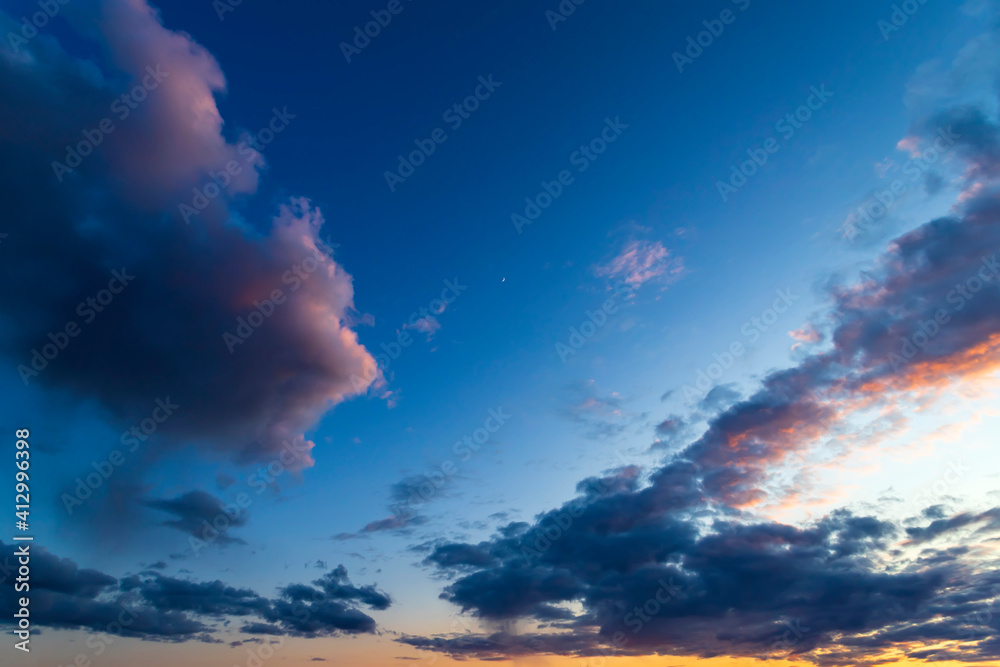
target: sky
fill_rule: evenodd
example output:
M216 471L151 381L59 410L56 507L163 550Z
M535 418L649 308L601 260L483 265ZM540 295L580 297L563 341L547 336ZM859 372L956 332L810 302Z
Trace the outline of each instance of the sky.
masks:
M1000 4L992 0L815 3L542 1L514 3L317 2L0 0L0 330L4 495L15 506L0 537L0 603L4 665L373 665L478 663L658 667L967 665L999 663L1000 465L994 455L1000 366ZM17 573L25 544L30 552L27 581Z

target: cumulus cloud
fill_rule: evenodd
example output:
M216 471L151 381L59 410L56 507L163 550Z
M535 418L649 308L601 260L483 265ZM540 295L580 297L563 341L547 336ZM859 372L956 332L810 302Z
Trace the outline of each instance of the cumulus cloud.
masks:
M437 546L426 561L460 577L446 588L442 597L492 624L521 619L548 621L561 611L561 632L420 637L402 637L403 643L464 658L494 659L526 654L597 655L643 655L651 653L705 656L789 657L822 665L873 664L917 637L928 645L967 636L970 628L978 624L978 639L949 652L971 662L997 657L987 636L996 630L991 610L1000 582L988 569L977 570L961 558L965 551L927 551L905 558L894 547L900 527L876 518L839 511L807 527L716 519L709 530L695 528L695 507L677 508L692 499L698 489L674 488L671 494L661 481L640 491L610 489L606 495L592 494L540 516L532 526L522 526L477 545L448 543ZM895 564L891 572L876 565L890 553ZM567 613L566 602L581 601L583 613ZM791 642L786 631L790 621L803 632Z
M367 390L370 381L352 384L350 377L379 379L376 363L349 326L354 296L353 280L322 245L323 215L305 199L293 199L280 206L271 221L244 221L233 215L235 198L255 192L264 158L252 145L226 137L214 96L225 90L225 79L215 59L188 35L164 28L157 13L141 0L105 0L67 13L75 29L99 40L102 48L93 61L75 57L48 35L16 46L0 43L0 92L7 101L0 110L0 139L6 158L0 166L0 194L7 209L5 252L16 259L0 266L4 283L24 285L0 305L3 316L16 316L20 327L3 338L2 350L24 368L24 382L99 402L109 415L124 422L149 412L156 398L168 395L181 406L150 443L157 448L189 442L242 463L272 460L287 441L307 451L298 465L312 464L304 434L334 405ZM179 209L233 161L241 170L187 225ZM32 364L33 351L72 321L82 330L53 360ZM77 307L106 287L116 270L135 277L100 310ZM120 101L138 86L147 92L131 109ZM256 310L265 315L260 327L238 329ZM66 160L70 151L87 154L80 162ZM92 153L85 147L94 136L103 137ZM282 290L282 303L268 305L276 290ZM99 131L103 118L114 127L110 134ZM73 165L70 172L52 166L54 162ZM13 20L0 13L5 28Z

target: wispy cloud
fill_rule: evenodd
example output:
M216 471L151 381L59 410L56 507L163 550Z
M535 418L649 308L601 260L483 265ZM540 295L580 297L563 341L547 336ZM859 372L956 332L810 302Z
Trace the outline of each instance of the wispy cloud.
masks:
M615 257L605 264L595 267L594 272L598 276L621 280L635 289L650 282L666 285L673 283L680 278L684 271L684 261L658 241L633 240L629 242Z

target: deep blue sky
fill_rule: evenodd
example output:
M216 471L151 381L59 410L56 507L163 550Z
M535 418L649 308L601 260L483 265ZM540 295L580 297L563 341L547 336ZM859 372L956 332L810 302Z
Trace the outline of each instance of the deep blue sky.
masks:
M31 422L43 447L37 465L38 534L53 551L121 577L159 559L199 580L219 579L265 592L300 580L304 562L344 563L356 582L378 582L398 603L378 621L402 633L443 633L455 607L437 598L443 584L422 560L433 542L486 540L508 521L527 520L572 498L581 479L632 463L649 473L698 436L713 416L753 393L775 368L809 368L809 355L853 339L855 328L827 337L853 316L832 286L874 268L889 239L949 210L979 174L952 155L939 167L943 187L917 186L877 227L850 243L842 228L851 211L889 182L877 165L909 160L900 139L925 136L930 117L952 104L976 101L995 113L994 76L959 52L987 27L986 3L928 2L887 40L878 25L893 12L891 3L585 2L553 30L545 14L555 2L479 3L402 1L403 10L348 63L338 46L385 4L288 1L279 6L245 1L220 18L210 1L159 6L163 29L186 34L216 60L227 85L214 96L228 143L266 126L276 108L296 116L263 151L259 185L223 197L221 222L204 217L174 239L175 209L218 163L197 163L190 182L163 184L156 197L131 184L128 157L152 166L170 162L153 149L188 140L137 112L159 142L119 146L108 139L108 157L66 202L67 223L55 237L68 242L119 214L123 220L97 265L127 257L163 282L126 293L103 342L95 342L93 363L137 359L121 381L90 383L87 360L55 359L51 373L26 389L15 370L45 332L74 313L56 308L23 321L5 309L1 327L10 335L4 426ZM228 327L249 300L267 292L289 253L272 243L272 219L293 196L307 198L326 220L317 236L336 246L334 258L353 286L353 303L338 305L336 321L373 355L404 332L414 339L365 395L310 400L304 435L315 442L313 467L283 475L266 495L256 496L236 542L181 561L188 535L167 524L157 504L195 491L230 501L271 451L259 432L242 443L241 420L210 404L249 406L247 422L295 412L284 383L333 371L322 363L334 337L307 306L287 317L290 331L256 334L236 356L226 357L215 321ZM6 50L5 72L33 72L40 91L3 115L15 130L2 135L13 165L37 148L39 165L60 157L61 136L76 137L104 108L35 61L19 61ZM199 378L200 414L123 468L121 487L104 485L78 516L67 516L60 498L153 404L144 396L184 395L175 377ZM126 48L106 34L124 19L70 3L30 46L96 63L80 77L102 93L116 88L146 47ZM19 283L25 300L75 303L103 273L69 259L50 287ZM725 202L715 184L772 136L780 149ZM720 389L699 405L683 391L736 341L747 349L716 383ZM565 168L575 179L535 222L518 232L510 219ZM393 192L383 175L439 127L449 138ZM592 339L564 363L556 348L610 296L618 307ZM402 489L450 461L458 470L429 502L401 510ZM725 9L736 19L681 73L672 58ZM879 470L857 501L875 501L886 488L931 480L940 462L926 461L895 481ZM512 417L466 462L452 448L501 407ZM608 118L628 126L582 174L570 156L600 134ZM475 91L482 76L501 84L456 130L441 115ZM833 95L787 140L774 125L821 88ZM790 290L796 301L768 331L750 341L743 326ZM468 286L445 311L415 328L411 316L439 296L447 280ZM824 513L849 496L840 478L837 492L792 497ZM15 191L63 192L26 169ZM33 2L4 2L4 32L29 8ZM69 119L48 113L47 75ZM837 471L837 453L816 464L814 482ZM945 423L913 418L912 431L922 437ZM188 143L190 155L219 137L215 130ZM762 514L772 519L789 508L784 495ZM615 280L629 280L635 291L612 297ZM27 128L56 137L48 147L28 136ZM234 234L256 249L229 253ZM847 430L830 429L830 452ZM5 95L21 79L4 74ZM145 217L121 213L140 202ZM241 378L220 389L212 377ZM0 252L32 253L6 242ZM331 277L330 295L348 280ZM466 607L489 618L477 600ZM388 643L377 655L405 650ZM224 358L232 376L214 369Z

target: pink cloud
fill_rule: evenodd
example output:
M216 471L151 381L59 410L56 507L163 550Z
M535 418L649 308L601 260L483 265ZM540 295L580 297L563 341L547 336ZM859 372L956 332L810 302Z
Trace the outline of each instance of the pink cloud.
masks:
M684 271L683 259L676 256L659 241L653 242L636 240L628 243L617 256L608 263L595 269L595 275L619 279L636 288L648 282L655 281L667 284L675 282Z
M403 329L412 329L420 332L426 334L428 341L432 339L434 334L441 329L440 321L434 317L429 315L415 320L412 324L405 324Z
M226 91L226 80L216 59L187 34L168 30L161 24L159 13L143 0L110 0L102 3L99 27L105 37L109 60L131 79L128 91L145 82L158 81L145 100L135 102L128 117L116 123L117 140L108 142L105 153L116 173L130 185L133 194L174 196L178 191L202 185L210 171L224 170L228 161L235 160L243 167L228 186L229 194L254 192L258 184L258 170L264 163L260 153L246 146L240 151L237 144L228 143L221 133L224 123L214 96Z
M4 303L2 314L38 312L5 346L19 351L46 337L40 323L65 318L64 294L106 279L110 267L124 267L137 277L116 317L96 318L87 339L64 351L63 372L30 379L98 403L108 415L122 421L147 412L154 398L168 396L181 406L157 434L160 448L193 445L210 457L228 457L242 463L273 461L291 446L297 454L291 468L312 465L310 431L328 409L383 382L376 363L353 331L354 280L319 241L324 216L303 197L282 204L269 224L241 226L230 209L231 196L256 190L262 157L226 140L215 96L225 90L225 79L216 60L187 34L165 29L157 12L142 0L106 0L78 5L69 26L101 46L90 62L71 55L53 38L23 44L18 58L7 58L6 42L0 48L0 79L19 94L0 110L0 140L18 147L21 168L0 183L1 198L18 214L15 228L23 248L20 265L0 266L0 276L7 278L25 265L52 269L53 278ZM177 206L234 159L243 167L194 224L184 225ZM115 127L68 174L52 170L52 160L78 143L106 117ZM261 324L240 325L255 312ZM135 106L120 103L126 93Z

